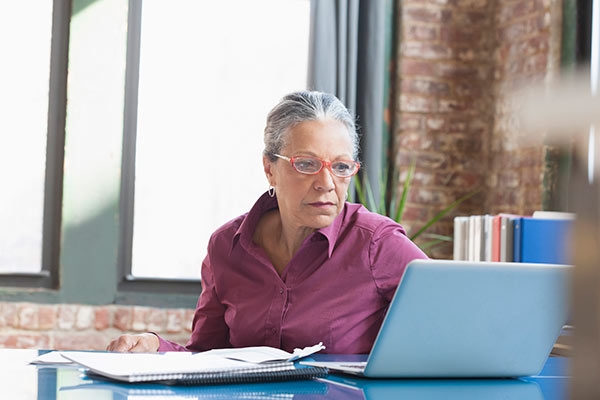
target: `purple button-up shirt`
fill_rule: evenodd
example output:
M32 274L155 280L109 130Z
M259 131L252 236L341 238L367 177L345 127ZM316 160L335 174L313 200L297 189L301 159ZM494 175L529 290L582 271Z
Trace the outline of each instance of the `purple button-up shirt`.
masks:
M295 348L309 346L322 341L328 353L369 353L395 290L408 262L414 259L428 257L407 238L403 228L389 218L370 212L359 204L347 203L331 225L317 230L306 238L280 276L270 261L265 251L253 242L252 238L259 220L264 213L277 207L277 200L264 194L249 212L225 224L212 235L208 247L208 254L202 265L202 289L194 316L191 338L185 347L160 338L159 351L202 351L214 348L255 346L264 345L291 351Z

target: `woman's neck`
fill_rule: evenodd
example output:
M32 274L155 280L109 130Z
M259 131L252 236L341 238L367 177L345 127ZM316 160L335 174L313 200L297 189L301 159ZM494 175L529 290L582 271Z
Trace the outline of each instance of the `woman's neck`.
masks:
M282 251L291 259L299 249L303 242L309 235L315 231L315 229L306 227L297 226L281 217L281 213L278 213L276 232L278 236L275 236L276 240L281 251Z

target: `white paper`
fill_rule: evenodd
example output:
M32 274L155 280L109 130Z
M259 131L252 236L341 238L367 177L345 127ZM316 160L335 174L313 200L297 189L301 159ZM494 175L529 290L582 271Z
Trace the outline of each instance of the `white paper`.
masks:
M239 348L215 349L201 353L197 353L196 356L203 355L216 355L235 360L239 360L254 363L263 363L279 361L294 361L319 351L325 348L321 341L319 344L301 349L299 348L294 349L293 354L280 349L266 346L262 346Z
M29 364L38 365L57 365L55 364L64 365L75 365L73 362L63 357L61 353L57 351L51 351L53 352L46 353L32 360Z
M217 356L206 355L199 357L192 357L191 353L183 352L149 353L124 353L102 352L70 352L62 355L80 365L103 375L116 378L121 378L136 375L143 375L200 372L209 372L249 367L247 363Z

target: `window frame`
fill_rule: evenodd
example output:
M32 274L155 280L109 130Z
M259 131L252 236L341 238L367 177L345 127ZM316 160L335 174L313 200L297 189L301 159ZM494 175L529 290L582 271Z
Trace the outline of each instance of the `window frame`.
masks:
M125 86L124 120L123 122L122 173L119 208L120 214L118 261L118 278L117 291L199 294L200 279L193 279L140 278L135 276L131 273L132 265L132 254L134 219L135 185L135 173L138 99L142 13L142 0L129 0Z
M52 14L49 91L46 156L42 231L42 246L41 271L36 273L18 273L0 274L0 285L5 286L47 288L57 288L59 283L60 237L61 231L62 197L66 111L67 97L67 72L71 5L70 1L54 0Z

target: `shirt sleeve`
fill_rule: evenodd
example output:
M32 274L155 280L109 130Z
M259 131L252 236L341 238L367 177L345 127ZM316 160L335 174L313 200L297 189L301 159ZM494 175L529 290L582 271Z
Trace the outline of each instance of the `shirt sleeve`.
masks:
M198 300L192 326L192 333L190 339L185 347L164 339L159 336L160 345L158 351L203 351L216 348L221 348L232 347L229 343L229 331L224 319L225 307L220 301L217 295L216 291L214 275L210 259L210 247L209 252L203 263L201 272L202 290Z
M411 241L406 235L404 230L400 225L393 223L388 224L384 223L377 228L373 235L369 251L371 268L376 287L382 296L391 301L400 280L403 275L408 263L415 259L428 259L428 256Z

